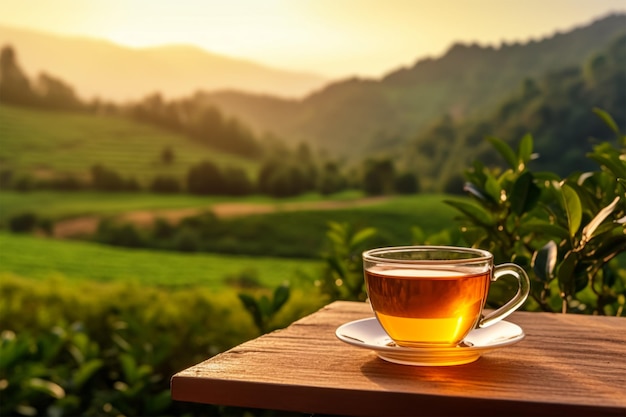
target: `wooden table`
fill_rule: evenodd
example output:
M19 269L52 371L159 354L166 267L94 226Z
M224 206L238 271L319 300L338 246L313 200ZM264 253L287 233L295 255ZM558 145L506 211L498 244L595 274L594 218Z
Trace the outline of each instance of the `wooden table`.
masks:
M517 344L488 352L473 363L446 367L418 367L394 364L382 360L372 351L351 346L337 339L334 332L338 326L349 321L373 316L366 303L334 302L319 311L296 322L287 328L254 339L174 375L171 381L171 391L173 400L232 406L258 408L315 414L382 416L454 415L507 416L525 415L584 416L616 415L626 417L626 318L517 312L506 319L524 328L527 337Z

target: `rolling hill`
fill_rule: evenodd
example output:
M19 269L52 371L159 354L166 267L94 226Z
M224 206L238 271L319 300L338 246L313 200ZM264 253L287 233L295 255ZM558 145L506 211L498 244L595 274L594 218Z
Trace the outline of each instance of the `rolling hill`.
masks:
M441 57L418 60L412 67L396 70L379 80L356 78L336 81L323 89L296 101L239 92L207 92L204 99L216 105L226 113L235 116L261 131L272 131L288 140L307 142L345 156L363 156L401 144L446 115L457 121L489 114L513 93L519 90L525 79L539 77L571 67L580 67L595 53L604 48L619 35L626 32L626 14L611 15L564 33L557 33L550 37L522 44L504 44L497 48L458 43L454 45Z
M0 25L0 47L10 45L19 52L22 65L29 77L33 78L43 71L61 78L73 85L80 97L87 100L97 97L103 100L114 101L136 100L157 91L168 97L176 97L193 94L197 89L214 90L233 89L243 91L270 94L280 97L299 97L323 86L328 81L323 77L313 73L298 73L272 68L253 62L210 53L199 48L180 45L136 49L123 47L107 41L78 37L66 37Z
M221 166L237 166L247 171L251 176L255 175L258 163L213 149L204 144L177 133L121 117L59 111L51 111L20 107L9 106L2 104L0 108L0 171L11 174L14 179L27 176L38 181L67 176L87 179L92 166L100 164L119 173L126 178L133 178L144 186L157 175L169 175L182 180L191 166L205 160L211 160ZM165 148L172 148L175 160L166 165L159 156Z

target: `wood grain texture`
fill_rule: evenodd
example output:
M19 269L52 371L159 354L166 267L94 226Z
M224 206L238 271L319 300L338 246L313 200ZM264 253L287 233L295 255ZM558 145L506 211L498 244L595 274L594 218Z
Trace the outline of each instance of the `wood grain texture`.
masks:
M336 338L334 332L340 324L373 315L366 303L335 302L283 329L252 340L174 375L170 381L173 400L320 414L377 416L492 415L571 415L592 416L607 415L626 416L626 322L625 318L517 312L506 319L523 327L527 337L517 344L488 352L474 363L447 367L417 367L392 364L378 358L374 352L345 344Z

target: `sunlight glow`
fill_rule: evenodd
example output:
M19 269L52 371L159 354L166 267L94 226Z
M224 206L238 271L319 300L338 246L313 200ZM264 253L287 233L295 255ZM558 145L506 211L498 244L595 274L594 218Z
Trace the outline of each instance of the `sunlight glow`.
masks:
M524 41L550 36L557 30L566 30L604 16L612 11L626 11L626 4L621 0L530 0L523 2L508 0L475 0L471 2L452 0L395 0L387 2L376 0L181 0L175 1L151 0L2 0L1 25L29 28L66 35L102 38L133 48L169 44L191 44L212 52L255 61L280 68L310 71L330 75L356 74L378 76L399 66L411 65L419 58L442 55L454 42L462 41L497 46L503 41Z

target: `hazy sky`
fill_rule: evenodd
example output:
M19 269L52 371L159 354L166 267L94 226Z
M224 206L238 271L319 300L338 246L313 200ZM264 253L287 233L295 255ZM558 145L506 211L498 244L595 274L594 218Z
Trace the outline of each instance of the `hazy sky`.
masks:
M400 66L411 65L419 58L442 55L452 43L459 41L498 46L504 40L508 42L537 39L586 24L613 11L626 12L626 0L290 0L0 0L0 25L28 28L68 35L82 35L107 39L120 44L136 47L166 44L194 44L212 52L248 59L279 68L310 71L334 77L354 75L379 76Z

